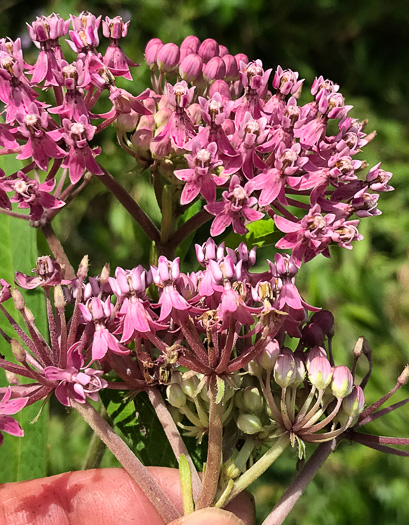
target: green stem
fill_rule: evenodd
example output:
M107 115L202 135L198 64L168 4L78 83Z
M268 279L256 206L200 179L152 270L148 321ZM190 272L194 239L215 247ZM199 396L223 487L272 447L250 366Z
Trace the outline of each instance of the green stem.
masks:
M254 449L256 443L253 439L247 438L244 444L240 450L234 461L235 466L241 471L239 472L244 472L247 462L250 456Z
M290 443L289 435L286 431L276 442L254 465L235 481L233 489L224 504L226 504L248 487L252 483L257 479L268 469L287 447Z

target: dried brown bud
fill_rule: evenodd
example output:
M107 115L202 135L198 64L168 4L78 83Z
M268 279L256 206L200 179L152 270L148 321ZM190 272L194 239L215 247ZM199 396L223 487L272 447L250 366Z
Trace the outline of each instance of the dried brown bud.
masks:
M18 289L14 288L12 291L12 296L14 303L15 306L17 310L22 311L25 307L25 302L23 297L21 293Z
M25 363L26 359L26 352L18 340L12 338L11 343L11 349L14 356L17 362L24 363Z

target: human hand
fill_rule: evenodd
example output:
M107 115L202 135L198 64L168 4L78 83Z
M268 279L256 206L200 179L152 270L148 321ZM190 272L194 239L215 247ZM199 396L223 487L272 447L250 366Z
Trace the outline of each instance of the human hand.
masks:
M163 521L153 506L132 478L121 468L107 468L65 473L46 478L0 485L0 523L6 525L57 525L163 525ZM242 493L227 506L228 511L212 508L204 509L174 521L169 525L254 525L254 509L249 494ZM178 470L158 467L149 467L150 472L156 479L164 491L182 514L183 509Z

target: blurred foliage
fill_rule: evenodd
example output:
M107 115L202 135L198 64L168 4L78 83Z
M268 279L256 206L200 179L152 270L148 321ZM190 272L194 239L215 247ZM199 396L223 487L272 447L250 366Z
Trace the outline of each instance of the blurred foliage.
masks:
M409 109L406 92L406 71L409 52L409 20L406 0L359 2L352 0L251 0L175 0L67 1L35 2L4 0L1 6L0 29L2 34L14 37L25 34L25 23L38 15L55 11L64 16L87 9L97 15L120 15L133 21L123 49L134 59L142 63L144 46L152 36L178 43L190 33L202 39L212 37L229 47L231 53L244 52L252 59L261 58L267 68L279 65L299 71L306 80L306 91L315 76L321 74L339 83L348 103L354 104L353 116L369 119L368 131L375 129L379 132L372 144L365 148L365 157L371 166L382 159L383 169L394 172L395 193L382 195L380 207L385 214L360 224L365 240L356 244L352 252L333 250L331 261L319 256L303 268L299 279L305 298L309 303L331 309L336 317L335 355L337 362L352 361L351 351L358 336L365 335L373 349L375 371L366 393L368 401L373 401L395 384L396 377L409 359L409 156ZM384 455L360 446L344 443L322 469L285 523L307 525L389 524L404 525L409 522L408 482L409 460ZM78 264L85 252L91 255L93 273L97 273L106 261L129 268L148 261L149 251L143 232L133 224L125 211L111 200L98 180L93 180L79 198L60 214L56 227L74 264ZM80 468L89 431L70 413L69 418L52 417L50 437L49 474ZM111 129L103 136L101 161L149 211L156 222L159 218L148 174L135 174L132 159L122 156ZM294 459L289 451L253 488L261 521L294 475ZM372 431L388 435L409 436L408 408L374 424ZM148 72L142 65L135 73L133 86L123 85L135 94L141 92L148 83ZM259 260L274 257L270 246L259 248ZM190 242L203 242L206 228L201 228ZM103 466L116 463L107 453ZM58 444L65 440L64 454ZM47 252L47 247L41 243L40 251Z

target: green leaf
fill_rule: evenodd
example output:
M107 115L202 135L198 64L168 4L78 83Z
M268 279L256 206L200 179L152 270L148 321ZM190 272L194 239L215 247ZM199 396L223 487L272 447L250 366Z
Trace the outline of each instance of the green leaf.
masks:
M182 492L183 505L184 511L184 515L194 512L194 505L192 489L191 476L190 468L186 456L183 454L181 454L179 460L179 466L180 480Z
M232 232L225 238L226 245L232 248L236 248L241 242L245 242L248 248L252 248L254 245L260 247L273 245L282 237L282 233L275 230L274 220L270 218L267 218L262 220L251 223L246 226L249 231L244 235L240 235Z
M0 451L0 482L25 480L46 475L46 458L48 408L44 409L38 420L31 425L31 421L37 416L41 406L41 402L37 402L21 411L14 416L23 428L25 433L24 439L5 434L5 439ZM27 221L11 218L5 215L0 215L0 276L12 284L14 280L14 268L29 274L34 266L37 258L36 239L36 230L30 227ZM46 317L42 291L35 291L24 294L27 306L34 312L38 329L45 335L46 331ZM9 344L1 338L0 345L0 352L5 355L7 359L13 360ZM10 337L16 337L5 317L0 316L0 326ZM24 326L22 319L10 300L6 306L10 314ZM4 370L0 370L0 385L8 385ZM20 377L22 383L28 383L32 381Z
M101 391L100 396L115 427L120 430L126 442L131 449L146 466L152 465L157 466L177 467L177 461L160 423L146 393L142 392L137 395L134 400L129 399L124 399L123 393L115 390Z

